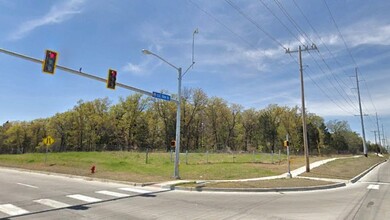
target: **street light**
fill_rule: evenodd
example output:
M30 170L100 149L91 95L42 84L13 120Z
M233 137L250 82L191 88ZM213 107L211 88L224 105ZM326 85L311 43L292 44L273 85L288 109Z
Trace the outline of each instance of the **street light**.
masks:
M156 57L169 65L174 68L178 71L178 96L177 107L176 128L176 141L175 152L174 173L174 178L179 179L180 179L179 172L178 164L179 164L180 141L180 136L181 108L181 89L182 73L182 69L181 67L177 67L158 55L148 50L144 49L141 51L146 55L152 55Z
M181 90L182 78L195 63L194 60L194 52L192 51L192 64L188 67L184 73L183 75L182 73L182 69L181 67L177 67L158 55L148 50L144 49L142 49L142 53L146 55L152 55L156 57L172 67L178 71L178 94L177 107L176 128L176 141L175 152L174 173L174 178L176 179L180 179L179 172L179 162L180 146L181 122ZM196 29L193 33L193 39L192 50L195 50L194 49L194 38L195 34L199 34L198 29Z

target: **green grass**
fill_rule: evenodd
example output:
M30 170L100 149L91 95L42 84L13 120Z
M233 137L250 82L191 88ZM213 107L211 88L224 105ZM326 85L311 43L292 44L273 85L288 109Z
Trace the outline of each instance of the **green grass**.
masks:
M0 155L0 165L5 166L62 173L120 180L138 182L151 182L169 180L173 176L174 164L171 160L171 153L154 152L149 154L147 165L145 160L146 154L135 152L67 152L65 153L49 153L45 164L45 154L38 153L13 155ZM277 175L286 172L286 157L281 154L281 160L279 165L279 156L274 154L273 159L270 154L222 154L190 153L187 155L183 152L180 156L181 163L179 167L181 179L226 179L249 178ZM303 160L296 156L295 160L302 163L294 163L298 167L304 164ZM96 173L91 175L90 171L91 166L96 165Z
M385 161L389 157L379 157L373 154L372 154L367 157L361 157L355 158L339 159L328 163L316 168L312 169L311 172L302 174L301 176L314 177L327 178L338 179L349 180L363 172L372 166L378 163Z
M45 154L39 153L12 155L0 155L0 166L4 166L69 174L134 182L142 183L149 182L158 182L172 179L174 168L170 153L160 152L155 152L149 153L149 159L147 165L145 162L146 154L137 152L117 152L81 152L49 153L45 164ZM180 156L180 175L181 179L204 180L238 179L263 177L281 174L287 172L287 161L285 155L281 155L280 162L277 153L273 157L269 154L255 154L248 153L236 154L220 153L222 154L190 153L188 155L183 152ZM304 166L305 162L303 156L291 156L291 170ZM310 162L327 158L321 157L311 157ZM93 164L96 166L96 173L92 174L90 170Z

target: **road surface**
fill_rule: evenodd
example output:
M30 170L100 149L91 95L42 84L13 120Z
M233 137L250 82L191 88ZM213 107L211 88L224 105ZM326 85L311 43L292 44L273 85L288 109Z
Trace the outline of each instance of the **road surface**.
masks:
M390 163L386 162L376 168L355 184L349 184L345 187L335 189L304 192L254 193L214 192L192 192L164 190L156 187L137 187L123 184L93 181L59 176L16 171L7 169L0 169L0 218L15 219L312 219L390 219Z

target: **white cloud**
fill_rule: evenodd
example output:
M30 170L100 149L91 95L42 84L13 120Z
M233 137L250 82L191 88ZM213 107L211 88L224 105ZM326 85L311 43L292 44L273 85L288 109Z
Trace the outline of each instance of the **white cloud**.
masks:
M141 65L137 65L129 62L130 63L128 63L121 69L125 72L135 73L139 73L143 72L143 67L142 69Z
M58 24L67 20L71 18L73 15L81 13L80 7L86 0L70 0L65 2L61 4L52 6L50 10L47 14L42 17L30 20L20 25L18 29L14 32L10 34L9 38L12 40L16 40L20 39L24 37L29 33L38 28L42 26L53 24Z
M365 44L390 45L390 24L383 24L380 22L374 20L365 21L356 23L346 28L341 30L343 36L349 47L353 47ZM340 46L344 44L339 34L337 33L328 33L320 39L327 45Z

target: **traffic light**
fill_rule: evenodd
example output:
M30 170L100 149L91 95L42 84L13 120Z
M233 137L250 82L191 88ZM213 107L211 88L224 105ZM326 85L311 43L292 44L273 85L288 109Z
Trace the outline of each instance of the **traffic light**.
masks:
M115 70L109 69L108 74L107 84L107 88L111 89L115 89L116 83L117 71Z
M43 72L51 74L54 74L56 66L57 59L58 57L58 53L54 51L48 50L46 50L45 57L45 59L43 63Z
M284 147L288 147L289 145L289 141L285 140L283 144L284 144Z

